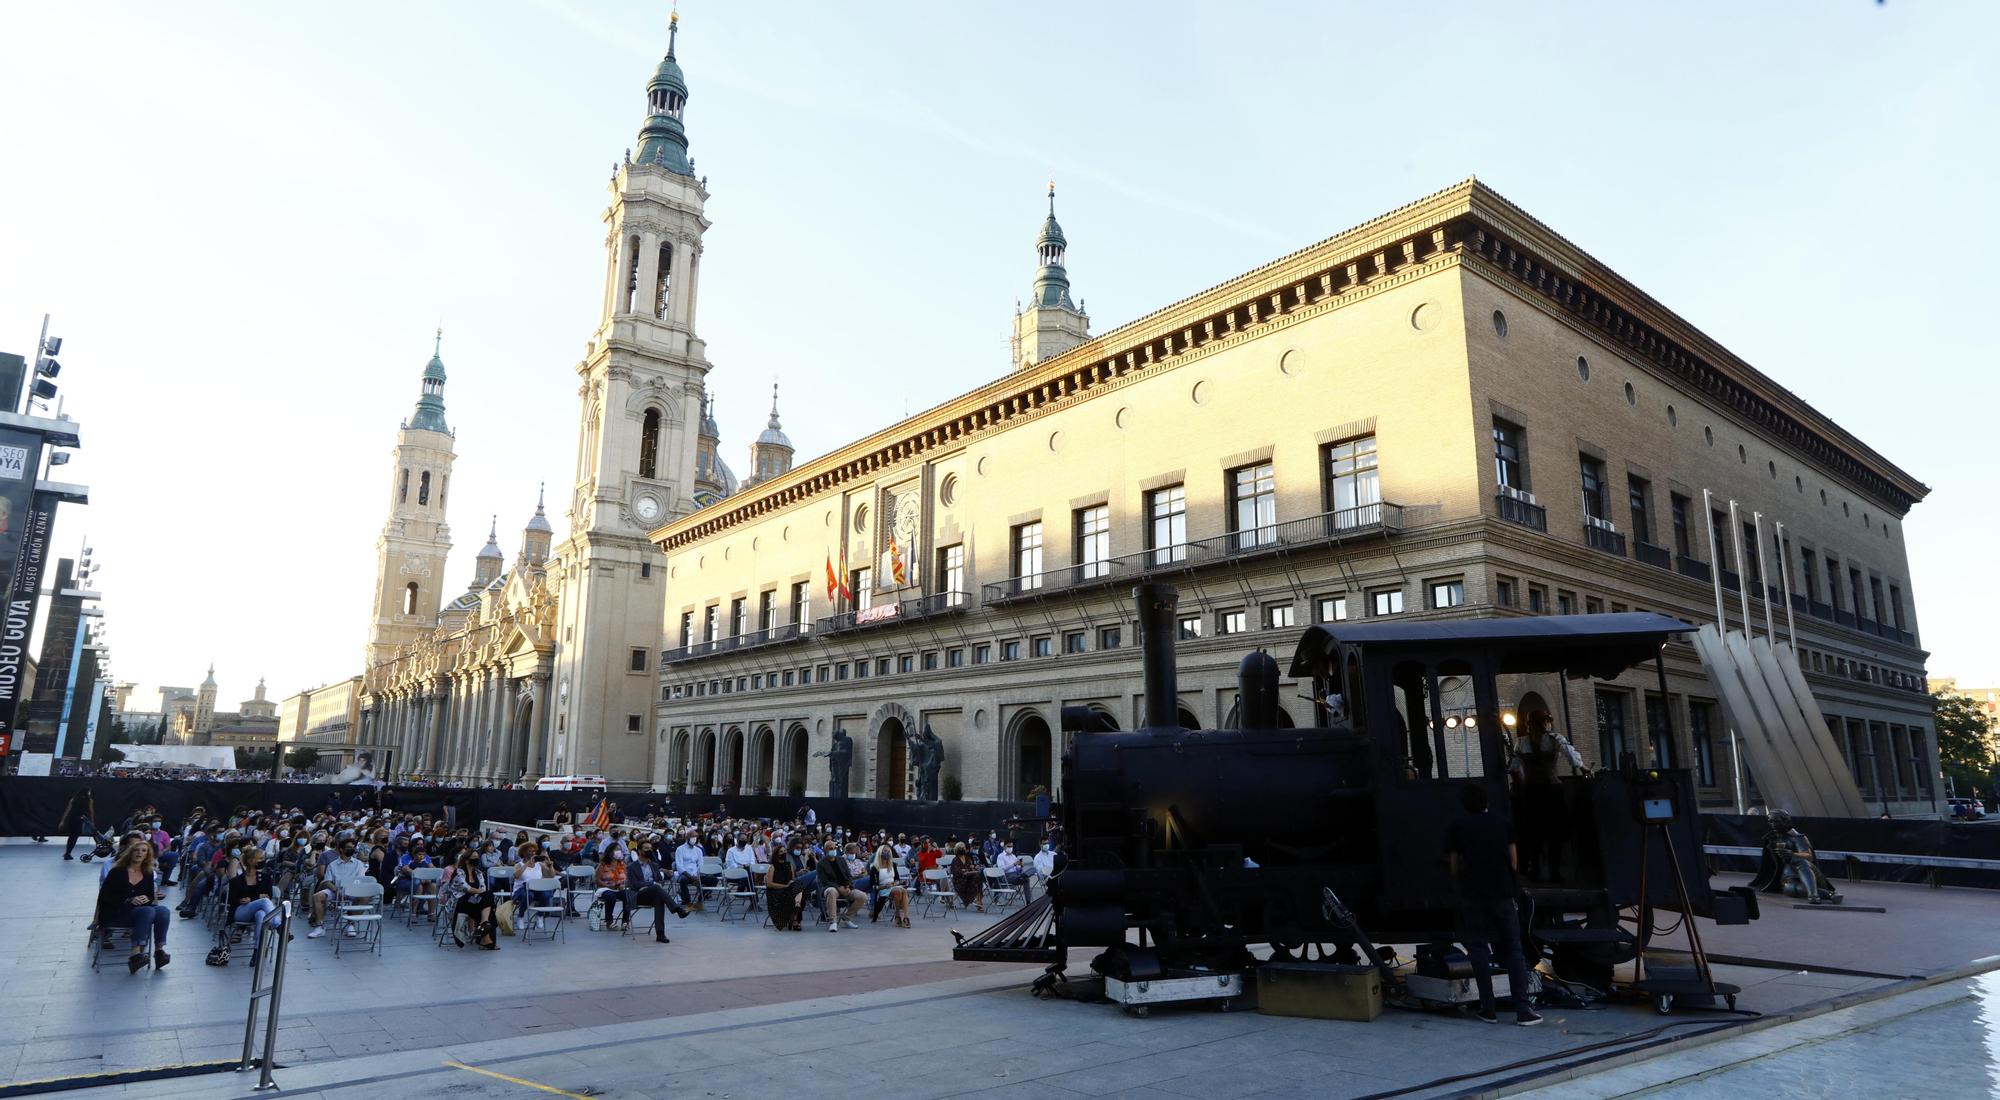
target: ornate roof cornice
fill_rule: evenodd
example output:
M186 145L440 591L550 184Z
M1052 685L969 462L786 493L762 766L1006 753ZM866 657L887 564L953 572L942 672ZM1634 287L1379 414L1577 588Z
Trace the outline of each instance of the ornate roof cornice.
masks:
M1137 319L1030 369L1010 374L654 530L651 540L670 551L913 458L962 446L973 436L1051 412L1109 389L1180 365L1455 263L1471 264L1490 277L1499 277L1741 419L1901 514L1928 493L1927 487L1477 179L1469 179Z

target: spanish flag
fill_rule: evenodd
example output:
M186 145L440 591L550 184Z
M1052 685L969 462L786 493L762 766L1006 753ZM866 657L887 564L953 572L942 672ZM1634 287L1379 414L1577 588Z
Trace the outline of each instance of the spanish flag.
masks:
M842 587L835 569L830 551L826 558L826 594L830 603L835 601Z

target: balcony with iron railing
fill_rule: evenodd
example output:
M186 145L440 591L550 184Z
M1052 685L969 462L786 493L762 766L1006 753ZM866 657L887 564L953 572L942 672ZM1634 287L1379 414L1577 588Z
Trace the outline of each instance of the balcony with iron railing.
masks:
M1584 525L1585 544L1594 549L1621 557L1626 556L1626 538L1607 522L1586 517Z
M829 635L899 623L910 623L963 612L970 608L969 594L962 592L944 592L894 601L889 601L819 619L814 627L816 633Z
M779 644L805 637L809 632L809 628L798 623L789 623L769 628L662 650L659 661L663 665L679 663L687 660Z
M1503 520L1544 532L1548 530L1546 509L1527 496L1502 492L1495 496L1497 515Z
M1138 553L1086 562L982 585L983 600L996 605L1111 586L1152 574L1195 569L1217 563L1331 545L1361 536L1395 534L1403 528L1403 506L1383 501L1147 550Z
M1635 539L1632 544L1633 556L1642 563L1664 570L1673 571L1674 565L1672 552L1663 547L1657 546L1645 541Z

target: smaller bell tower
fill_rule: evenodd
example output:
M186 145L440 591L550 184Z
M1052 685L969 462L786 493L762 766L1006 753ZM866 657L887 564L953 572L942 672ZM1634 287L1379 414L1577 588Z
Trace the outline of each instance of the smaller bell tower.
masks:
M445 511L456 438L445 421L443 396L445 377L439 330L433 355L422 372L420 395L413 416L401 424L393 451L388 519L378 540L378 568L375 611L366 653L367 668L393 657L424 633L437 627L443 593L445 559L451 544Z
M1067 242L1054 213L1055 184L1051 181L1048 187L1048 213L1036 242L1039 266L1029 308L1024 311L1017 306L1014 319L1012 368L1018 371L1049 359L1089 341L1089 319L1080 302L1072 301L1064 262Z

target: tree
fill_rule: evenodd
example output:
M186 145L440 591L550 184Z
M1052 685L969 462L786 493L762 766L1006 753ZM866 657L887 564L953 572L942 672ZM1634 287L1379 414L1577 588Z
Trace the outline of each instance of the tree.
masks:
M316 748L309 746L302 746L286 751L284 757L285 763L292 768L303 770L312 768L318 763L319 753Z
M238 747L235 751L235 762L238 769L263 772L269 771L278 749L274 748L265 749Z
M1971 797L1976 789L1984 792L1992 783L1996 768L2000 768L2000 747L1987 717L1973 698L1959 693L1937 692L1932 695L1934 718L1942 770L1960 797Z

